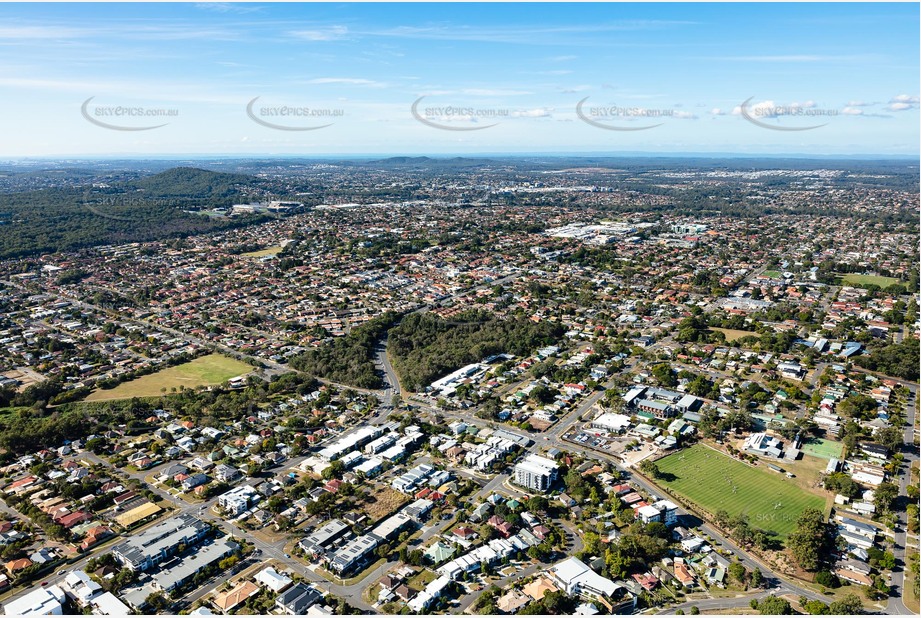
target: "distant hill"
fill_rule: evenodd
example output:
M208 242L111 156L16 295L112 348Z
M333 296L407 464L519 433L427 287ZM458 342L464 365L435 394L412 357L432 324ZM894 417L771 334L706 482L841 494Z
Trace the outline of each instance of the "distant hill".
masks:
M159 240L244 226L266 219L256 215L226 219L198 215L194 211L228 206L243 195L242 188L260 186L263 181L252 176L223 173L188 167L180 167L138 179L102 186L82 186L28 191L0 196L0 258L17 257L84 248L98 245Z
M421 164L436 160L426 156L411 157L405 156L399 156L395 157L391 157L367 162L368 164L379 165L389 165Z
M240 194L240 187L253 183L256 179L248 175L217 172L191 167L179 167L125 184L126 189L132 188L143 191L153 197L164 198L173 197L196 198L229 198Z
M413 157L403 156L392 157L360 163L364 165L385 166L407 166L430 167L472 167L490 165L497 165L496 161L490 159L482 158L453 157L451 158L435 158L424 156Z

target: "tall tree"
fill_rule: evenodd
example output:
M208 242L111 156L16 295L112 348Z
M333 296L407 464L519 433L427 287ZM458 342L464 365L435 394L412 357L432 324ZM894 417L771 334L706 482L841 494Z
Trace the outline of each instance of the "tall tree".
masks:
M818 568L822 560L823 548L829 540L828 527L822 512L816 509L805 509L798 519L795 531L788 537L787 544L794 558L800 567L808 571L813 571Z

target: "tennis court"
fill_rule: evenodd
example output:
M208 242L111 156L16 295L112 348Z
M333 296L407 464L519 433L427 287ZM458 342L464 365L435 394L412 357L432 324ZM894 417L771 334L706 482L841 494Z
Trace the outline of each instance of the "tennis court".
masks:
M840 458L843 451L843 445L839 442L817 438L813 438L801 444L801 451L805 454L828 460L834 458Z

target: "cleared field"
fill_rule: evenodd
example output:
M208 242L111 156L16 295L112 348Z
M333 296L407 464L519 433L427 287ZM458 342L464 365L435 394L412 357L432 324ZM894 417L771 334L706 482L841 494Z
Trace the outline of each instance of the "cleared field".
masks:
M842 283L848 285L855 287L862 287L868 285L876 285L882 288L888 287L890 285L902 283L899 279L890 277L856 274L847 274L842 277Z
M87 397L86 401L121 399L136 397L153 397L162 395L164 387L168 393L173 387L178 388L182 386L189 388L221 384L231 378L248 373L254 369L250 365L220 354L212 354L123 383L110 390L96 390Z
M27 367L20 367L0 374L2 376L19 381L20 383L16 388L16 392L22 392L31 386L45 380L45 377L33 370Z
M748 336L758 336L758 333L752 331L748 331L715 327L711 327L710 330L724 333L727 342L731 342L737 339Z
M826 500L822 497L805 492L792 481L781 474L768 470L764 464L757 468L746 465L703 445L698 444L668 456L656 462L664 477L656 482L699 506L711 515L724 508L732 515L747 514L751 526L775 532L781 539L785 539L795 528L796 520L805 508L824 509Z
M389 487L379 485L372 495L368 495L368 500L364 507L364 509L371 521L377 521L394 512L404 504L408 502L408 498L403 494Z
M767 270L762 273L763 277L774 279L779 279L783 276L781 272L776 270Z
M282 247L278 246L273 246L262 250L253 252L243 253L242 256L247 257L253 257L257 258L270 256L272 255L276 255L282 251Z

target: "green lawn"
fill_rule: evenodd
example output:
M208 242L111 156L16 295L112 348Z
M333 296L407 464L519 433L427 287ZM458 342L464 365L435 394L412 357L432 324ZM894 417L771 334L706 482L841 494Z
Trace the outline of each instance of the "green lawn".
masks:
M847 274L842 277L842 284L860 288L869 285L874 284L882 288L888 287L890 285L902 283L899 279L890 277L856 274Z
M805 508L825 509L825 499L805 491L783 475L769 470L764 462L755 468L735 460L706 446L698 444L668 456L656 462L664 477L656 482L699 506L711 515L724 508L732 515L743 513L748 515L750 524L754 527L776 532L782 540L794 530L796 520Z
M107 390L99 389L90 394L86 400L93 401L130 398L135 397L154 397L163 394L163 387L168 393L174 386L177 390L181 386L188 388L220 384L234 377L245 374L253 370L252 366L221 354L212 354L123 383L112 389Z
M425 588L427 584L436 579L438 577L432 570L424 569L414 575L407 581L407 585L417 590L421 590Z
M774 279L781 279L783 275L780 271L774 270L767 270L762 273L763 277Z

